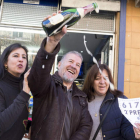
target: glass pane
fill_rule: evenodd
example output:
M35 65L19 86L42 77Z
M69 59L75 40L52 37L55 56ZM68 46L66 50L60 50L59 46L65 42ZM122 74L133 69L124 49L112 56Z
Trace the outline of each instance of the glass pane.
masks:
M39 50L40 46L40 45L42 41L46 36L44 32L44 34L40 33L31 33L29 29L29 32L25 31L27 32L21 31L23 32L13 31L1 30L0 33L0 54L2 53L5 48L14 43L20 43L22 45L27 47L28 51L29 67L31 67L33 63L33 62L38 50Z

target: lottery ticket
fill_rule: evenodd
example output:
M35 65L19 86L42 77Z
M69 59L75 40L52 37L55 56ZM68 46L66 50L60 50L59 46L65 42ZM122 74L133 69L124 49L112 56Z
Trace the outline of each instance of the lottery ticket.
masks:
M135 123L140 123L140 98L126 99L118 98L118 101L119 107L123 115L129 120L132 125L136 127Z

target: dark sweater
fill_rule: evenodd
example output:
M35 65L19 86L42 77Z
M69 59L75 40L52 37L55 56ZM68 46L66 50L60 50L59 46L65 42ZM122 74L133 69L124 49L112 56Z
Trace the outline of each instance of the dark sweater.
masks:
M20 85L20 84L23 80L20 78L15 77L9 73L7 72L2 80L0 80L0 140L21 140L25 132L25 127L23 123L23 120L27 119L28 115L28 111L26 105L27 104L30 97L30 95L21 90Z

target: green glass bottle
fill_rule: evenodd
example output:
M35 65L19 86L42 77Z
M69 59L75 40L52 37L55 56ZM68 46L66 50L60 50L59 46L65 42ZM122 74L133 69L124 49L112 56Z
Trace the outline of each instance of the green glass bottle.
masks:
M50 18L49 19L42 22L42 26L44 30L45 31L47 36L51 36L55 34L56 34L61 31L62 28L66 25L67 25L67 28L72 26L78 21L82 18L88 13L93 11L94 10L95 10L97 14L99 12L99 8L97 4L98 3L93 3L89 5L81 8L70 9L66 10L61 13L54 16Z

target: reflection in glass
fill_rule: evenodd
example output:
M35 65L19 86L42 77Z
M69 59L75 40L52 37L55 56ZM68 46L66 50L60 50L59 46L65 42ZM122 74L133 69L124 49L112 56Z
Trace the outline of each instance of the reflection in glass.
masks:
M28 51L29 67L31 67L33 63L33 62L38 50L39 50L40 46L40 45L42 41L46 36L45 33L43 34L36 33L24 32L11 31L7 31L3 30L4 31L0 31L0 55L6 47L14 43L20 43L22 45L27 47Z

